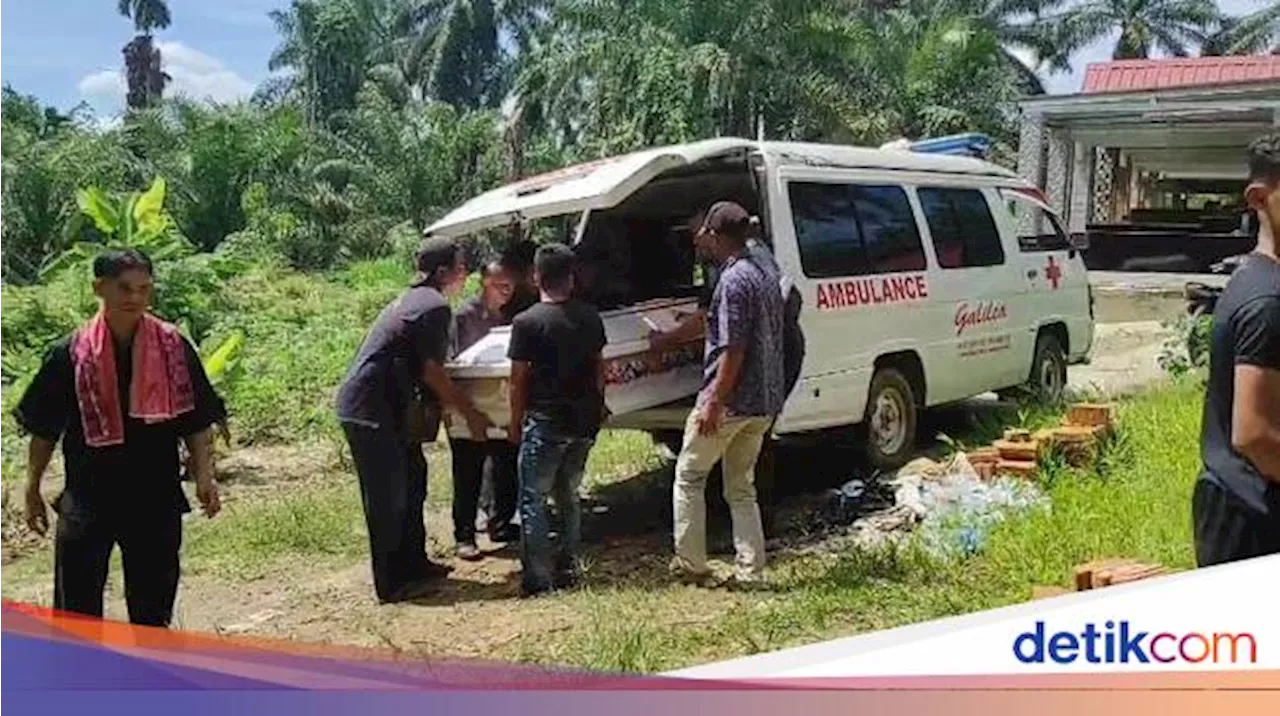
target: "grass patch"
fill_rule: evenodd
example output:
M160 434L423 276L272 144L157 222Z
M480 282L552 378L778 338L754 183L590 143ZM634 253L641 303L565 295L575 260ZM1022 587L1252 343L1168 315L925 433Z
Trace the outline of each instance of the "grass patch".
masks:
M280 559L307 560L322 558L355 558L367 552L367 536L356 483L343 480L304 490L282 490L270 496L239 504L232 502L213 520L196 519L189 523L184 546L184 569L191 574L214 574L240 580L263 578Z
M1075 471L1060 466L1050 471L1044 483L1053 508L1012 517L996 526L980 555L964 560L942 560L926 554L917 542L786 559L775 558L771 569L776 590L763 594L721 595L671 586L626 588L569 597L583 602L576 610L587 623L558 640L535 639L520 645L515 658L619 671L651 672L783 648L857 632L879 630L1021 602L1037 584L1067 584L1074 565L1105 555L1131 557L1180 569L1194 566L1190 517L1190 493L1199 468L1198 445L1202 387L1184 381L1139 396L1121 405L1118 434L1097 470ZM695 618L709 600L722 600L705 619ZM1038 415L1025 423L1031 427L1047 423ZM684 606L673 614L670 603Z

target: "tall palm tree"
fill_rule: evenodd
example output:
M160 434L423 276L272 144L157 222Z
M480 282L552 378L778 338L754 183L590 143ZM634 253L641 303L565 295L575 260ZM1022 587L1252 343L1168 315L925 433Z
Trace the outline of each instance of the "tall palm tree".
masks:
M1076 50L1119 31L1119 36L1113 51L1113 59L1148 58L1155 49L1174 56L1187 56L1191 48L1199 44L1207 31L1219 21L1220 15L1214 0L1087 0L1045 18L1046 33L1052 37L1055 64L1063 66Z
M662 0L562 0L556 5L556 35L537 51L516 86L525 122L559 140L564 147L587 156L630 150L634 147L721 135L874 143L899 136L971 129L997 132L1003 120L998 111L1017 96L1016 75L1001 57L994 35L971 18L941 12L945 3L927 0L881 3L879 7L829 0L727 0L716 4Z
M172 23L169 10L164 0L119 0L117 8L122 17L132 18L137 35L122 49L126 66L127 92L127 107L134 109L145 107L161 97L165 86L171 78L161 69L161 52L153 45L152 30L166 28Z
M325 121L336 111L351 109L370 68L390 56L395 38L389 23L399 9L411 0L292 0L288 8L269 12L282 40L268 60L270 70L292 70L288 81L289 92L304 101L312 121Z
M499 106L509 90L516 62L533 47L549 16L551 4L548 0L410 0L399 11L394 23L397 36L394 61L405 82L421 95L468 109ZM505 52L499 37L508 38Z
M1202 55L1238 55L1268 52L1280 55L1280 2L1245 16L1223 18L1218 29L1207 37L1201 49Z
M1051 24L1042 21L1045 14L1061 6L1065 0L925 0L924 7L916 10L918 14L933 17L951 17L966 18L974 27L990 33L998 40L1000 57L1007 66L1017 74L1025 92L1029 94L1044 94L1043 82L1037 72L1039 63L1052 60L1055 55L1052 47ZM1024 55L1030 55L1031 63L1027 61Z

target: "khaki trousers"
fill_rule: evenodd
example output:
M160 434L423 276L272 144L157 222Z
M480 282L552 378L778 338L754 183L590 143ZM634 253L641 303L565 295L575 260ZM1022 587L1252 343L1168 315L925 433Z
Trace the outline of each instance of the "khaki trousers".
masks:
M707 572L705 491L708 475L717 461L722 461L723 493L730 510L738 576L757 577L763 572L765 561L764 535L756 493L754 468L763 443L773 422L772 417L726 417L717 434L706 436L698 434L697 413L694 409L686 423L682 448L676 466L673 501L675 551L679 567L696 575Z

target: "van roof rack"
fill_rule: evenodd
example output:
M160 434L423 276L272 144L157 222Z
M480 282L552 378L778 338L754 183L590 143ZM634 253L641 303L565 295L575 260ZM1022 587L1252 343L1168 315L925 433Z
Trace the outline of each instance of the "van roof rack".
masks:
M972 132L914 141L900 140L883 145L882 149L894 149L905 150L918 153L940 154L958 156L967 156L980 159L985 159L991 148L991 138L985 134Z

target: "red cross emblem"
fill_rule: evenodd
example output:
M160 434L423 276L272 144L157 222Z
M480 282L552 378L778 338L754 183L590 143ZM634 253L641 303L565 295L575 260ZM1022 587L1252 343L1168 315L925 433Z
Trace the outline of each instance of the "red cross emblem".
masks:
M1060 265L1056 263L1052 255L1048 257L1045 273L1046 278L1050 281L1054 290L1058 288L1062 273Z

